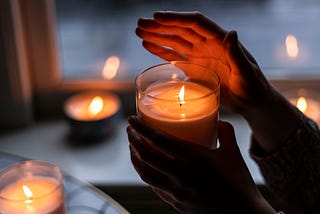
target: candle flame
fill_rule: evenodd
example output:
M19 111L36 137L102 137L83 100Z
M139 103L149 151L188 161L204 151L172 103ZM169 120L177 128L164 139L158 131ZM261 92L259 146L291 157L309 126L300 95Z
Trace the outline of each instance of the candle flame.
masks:
M184 104L185 104L185 100L184 102L185 96L185 86L183 85L180 90L178 100L179 98L180 106Z
M102 111L104 103L103 102L103 98L99 96L95 96L92 100L89 105L88 110L89 115L94 117L95 116L100 112Z
M291 58L296 58L298 56L299 52L298 42L295 36L290 34L286 36L286 40L285 40L287 55Z
M120 61L119 57L115 56L110 56L105 62L102 73L104 78L109 80L113 79L116 75L118 71L120 65Z
M33 194L29 187L25 185L23 185L22 188L25 195L28 199L25 200L26 205L27 204L30 204L34 201L32 200Z
M297 101L297 104L296 105L299 110L304 113L306 111L307 107L307 102L305 98L306 97L299 97Z

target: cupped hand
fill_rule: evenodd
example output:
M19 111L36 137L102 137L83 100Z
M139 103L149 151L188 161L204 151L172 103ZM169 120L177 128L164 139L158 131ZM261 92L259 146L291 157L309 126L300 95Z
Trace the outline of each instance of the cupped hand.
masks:
M129 125L127 131L130 144L131 159L134 166L141 178L153 188L156 194L179 211L183 213L232 213L236 211L239 213L275 213L270 206L259 193L237 146L234 134L233 127L228 123L219 121L219 137L220 147L216 149L211 149L206 147L181 140L158 131L146 125L137 116L132 116L129 120Z
M152 53L167 61L188 61L197 63L205 66L218 73L221 80L221 100L223 105L227 108L235 112L240 113L246 110L248 106L260 104L262 97L265 97L270 89L270 85L262 73L256 61L238 40L237 34L234 30L229 32L199 12L156 12L153 18L149 19L145 18L139 19L136 34L143 39L143 46ZM207 78L204 74L192 73L198 77Z

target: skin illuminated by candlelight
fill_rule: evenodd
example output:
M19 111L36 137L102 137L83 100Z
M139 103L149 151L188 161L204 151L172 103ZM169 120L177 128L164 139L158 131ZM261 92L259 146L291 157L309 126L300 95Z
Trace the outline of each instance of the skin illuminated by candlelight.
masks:
M177 83L175 80L171 82L161 83L148 87L143 96L138 99L138 113L146 123L167 133L194 143L199 143L211 147L215 147L217 131L218 109L218 102L217 95L215 94L209 89L196 83L186 82Z
M0 191L0 214L19 214L23 213L30 214L66 214L65 205L64 194L59 187L59 183L55 179L42 177L38 176L34 176L23 178L10 184Z

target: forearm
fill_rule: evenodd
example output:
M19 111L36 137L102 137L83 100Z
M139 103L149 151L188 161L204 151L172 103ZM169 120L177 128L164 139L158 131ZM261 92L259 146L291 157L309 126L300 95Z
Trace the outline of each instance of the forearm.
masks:
M300 213L319 213L320 209L320 206L318 202L320 195L320 186L318 182L320 178L320 165L319 161L320 153L320 133L319 129L315 123L300 113L299 116L301 121L297 130L279 150L271 155L263 155L255 138L253 139L250 151L251 156L258 164L268 186L273 194L278 200L282 200L287 207L295 210L299 209L304 211Z
M267 93L261 98L259 102L251 106L246 107L248 110L242 112L242 115L247 121L252 130L254 138L256 139L260 146L265 152L270 154L275 151L285 143L290 136L296 131L298 127L300 122L299 115L295 107L290 104L280 93L271 87Z

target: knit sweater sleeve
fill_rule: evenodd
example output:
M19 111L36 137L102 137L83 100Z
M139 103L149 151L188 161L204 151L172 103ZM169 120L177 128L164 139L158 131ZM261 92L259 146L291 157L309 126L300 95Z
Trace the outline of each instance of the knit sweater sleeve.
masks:
M296 213L320 213L320 132L318 126L311 120L306 117L301 113L299 113L301 120L299 127L287 142L276 152L271 155L265 155L254 138L252 137L250 152L251 157L255 160L259 167L267 185L274 197L283 202L287 207L294 208L294 210L301 210Z

